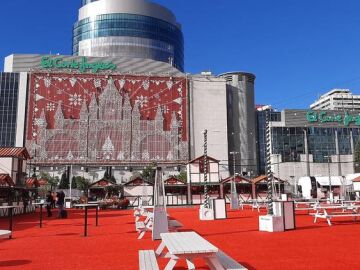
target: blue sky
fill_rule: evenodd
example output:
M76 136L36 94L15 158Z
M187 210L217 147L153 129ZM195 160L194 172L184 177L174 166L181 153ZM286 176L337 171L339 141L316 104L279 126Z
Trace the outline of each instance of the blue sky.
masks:
M333 88L349 88L355 93L360 94L360 37L359 33L360 25L360 0L276 0L272 1L264 0L155 0L173 11L182 25L185 38L185 58L186 71L192 73L209 70L216 74L229 71L245 71L254 73L257 77L256 82L256 104L272 104L276 109L291 108L306 108L321 94ZM71 54L72 25L76 21L80 0L12 0L1 2L0 19L1 30L0 41L0 70L3 70L3 57L13 53L50 53Z

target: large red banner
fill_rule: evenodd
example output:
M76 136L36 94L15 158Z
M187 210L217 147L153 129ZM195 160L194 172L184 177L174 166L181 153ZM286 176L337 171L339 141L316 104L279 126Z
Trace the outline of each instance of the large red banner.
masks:
M187 97L187 80L183 77L165 77L122 75L107 75L52 73L32 73L30 77L30 86L28 100L27 128L26 133L27 146L36 162L43 163L110 163L184 161L188 159Z

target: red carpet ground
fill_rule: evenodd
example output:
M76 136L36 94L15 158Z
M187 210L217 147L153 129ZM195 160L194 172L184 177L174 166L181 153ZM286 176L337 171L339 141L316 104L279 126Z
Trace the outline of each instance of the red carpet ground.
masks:
M267 233L258 231L258 213L250 210L228 211L228 220L207 221L200 222L198 218L198 208L173 208L168 210L170 215L184 224L184 230L194 230L242 264L250 269L360 269L360 221L354 223L350 218L335 221L333 226L329 227L325 221L321 220L317 224L313 224L313 218L304 213L296 216L297 227L296 231L289 231L282 233ZM95 227L95 213L90 209L89 219L88 238L83 237L83 210L70 210L68 219L45 218L43 228L38 227L38 213L14 217L14 240L0 239L0 269L62 269L95 269L99 270L110 269L138 269L138 249L155 249L160 241L151 241L150 234L146 234L143 240L137 240L132 210L100 211L99 227ZM0 218L0 229L8 229L7 219ZM198 269L208 269L203 261L194 261ZM186 263L182 261L176 269L185 269ZM166 260L161 258L160 263L162 269L166 264Z

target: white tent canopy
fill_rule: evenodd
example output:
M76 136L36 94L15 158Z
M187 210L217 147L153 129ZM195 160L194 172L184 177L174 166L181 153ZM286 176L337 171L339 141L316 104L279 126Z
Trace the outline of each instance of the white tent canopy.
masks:
M351 185L352 183L352 181L348 178L345 177L344 180L342 176L332 176L330 177L331 181L331 185L334 186L340 186L344 184L347 185ZM329 177L327 176L316 176L315 178L319 185L324 186L329 186L330 184ZM344 181L345 179L345 183L342 182Z

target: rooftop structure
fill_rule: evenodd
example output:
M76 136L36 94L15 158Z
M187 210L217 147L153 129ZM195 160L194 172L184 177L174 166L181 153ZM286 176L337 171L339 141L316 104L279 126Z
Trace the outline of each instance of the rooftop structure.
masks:
M78 21L74 24L73 31L73 54L81 56L114 57L120 57L150 59L169 63L181 71L184 71L184 43L182 30L174 15L171 11L160 5L144 0L83 0L82 5L79 11Z
M313 110L360 110L360 95L353 95L349 89L333 89L323 95L309 107Z

